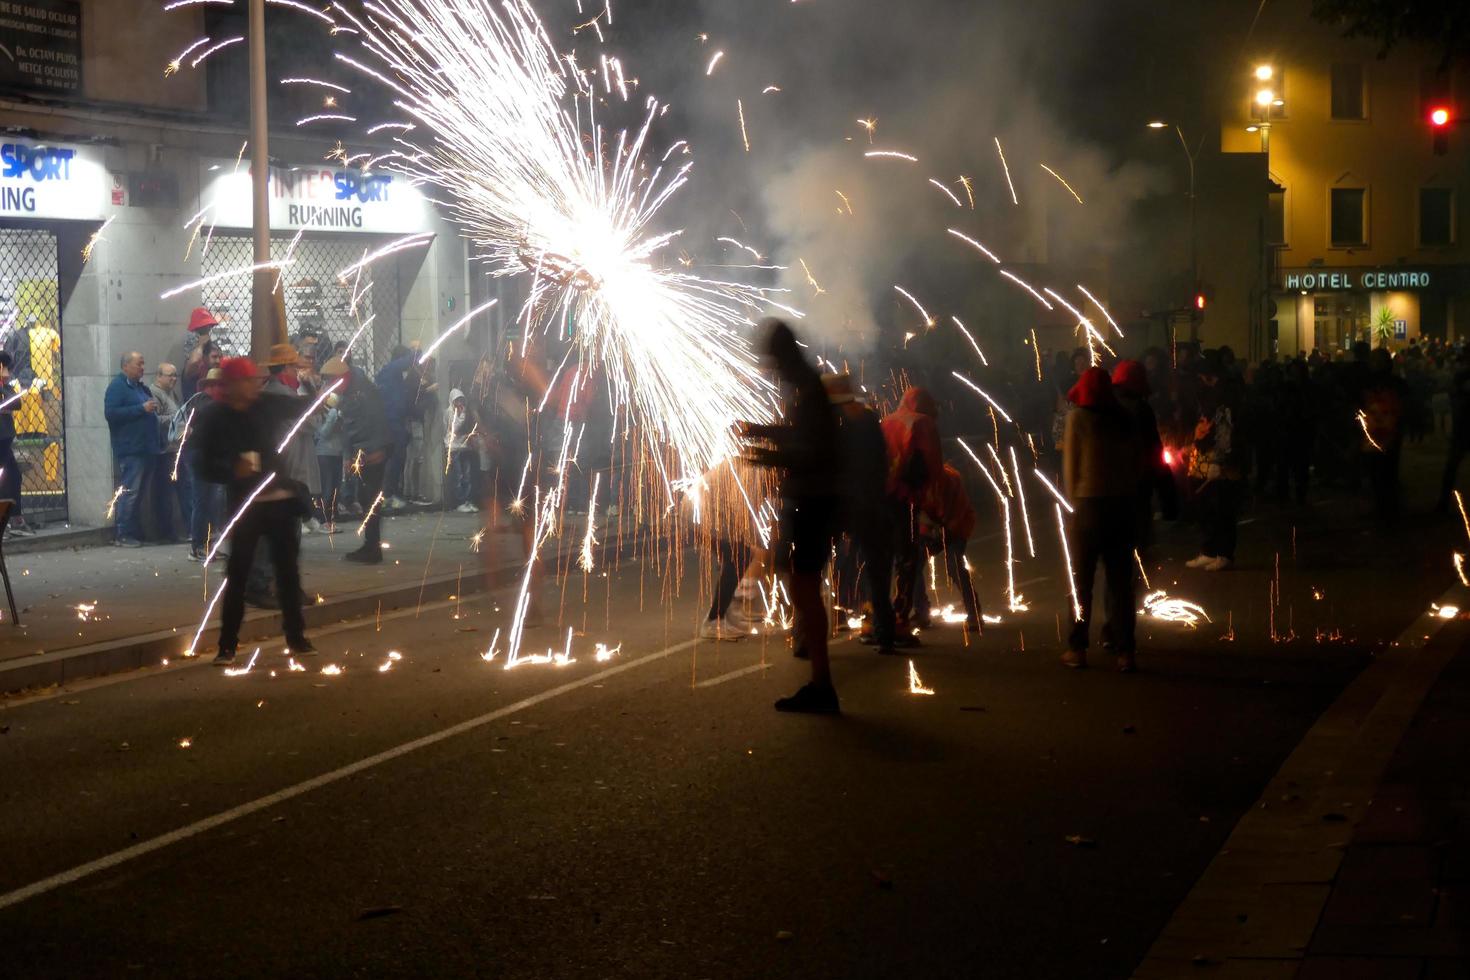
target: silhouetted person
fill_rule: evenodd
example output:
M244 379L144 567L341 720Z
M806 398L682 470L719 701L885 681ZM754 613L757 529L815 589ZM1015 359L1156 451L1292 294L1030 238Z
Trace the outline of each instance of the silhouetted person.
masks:
M299 656L316 652L305 634L298 561L300 520L306 515L306 488L292 479L288 462L276 448L304 409L297 400L262 392L263 379L255 363L247 358L227 359L221 367L225 388L223 400L205 405L196 417L198 448L196 463L200 480L226 486L228 518L234 518L222 603L221 624L216 666L229 666L235 660L249 572L261 539L268 541L288 651Z
M1067 419L1063 457L1064 488L1074 508L1069 539L1077 601L1076 620L1061 662L1069 668L1086 668L1097 563L1102 562L1106 573L1108 605L1107 628L1118 654L1117 668L1124 673L1135 670L1134 538L1136 501L1142 473L1142 447L1131 417L1115 398L1110 377L1102 368L1089 368L1067 396L1074 406Z
M780 469L781 522L781 551L776 560L789 568L791 597L796 617L796 629L811 664L812 680L793 695L776 702L777 711L840 714L839 701L831 680L827 638L828 623L822 593L822 574L829 558L838 504L835 480L841 466L836 420L819 374L804 358L792 330L778 319L763 322L760 348L786 389L783 422L774 424L741 423L742 435L753 444L749 450L752 463Z

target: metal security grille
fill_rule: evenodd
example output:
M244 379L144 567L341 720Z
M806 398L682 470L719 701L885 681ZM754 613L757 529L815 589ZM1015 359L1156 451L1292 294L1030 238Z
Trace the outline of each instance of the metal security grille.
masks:
M42 229L0 228L0 347L10 355L12 380L0 401L20 395L11 405L16 436L13 446L21 474L21 511L33 526L67 519L67 509L61 328L58 292L58 250L56 234Z
M390 257L366 270L361 281L340 283L337 273L362 259L365 253L382 245L384 240L367 236L306 236L297 242L284 275L283 293L289 334L293 336L310 327L323 334L322 347L329 350L335 341L350 342L364 323L369 324L353 347L353 361L360 366L371 365L374 371L386 363L401 334L401 306L398 265ZM226 356L248 354L250 344L251 276L237 274L203 287L203 303L222 323L212 336L224 345ZM251 266L253 259L253 242L246 236L216 234L204 255L202 273L207 277ZM283 260L290 246L291 238L272 238L272 259ZM360 293L355 317L350 307L354 288Z

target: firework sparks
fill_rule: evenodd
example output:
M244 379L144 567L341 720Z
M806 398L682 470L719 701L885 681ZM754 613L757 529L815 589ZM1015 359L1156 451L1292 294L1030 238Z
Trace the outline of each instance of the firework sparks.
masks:
M1035 372L1038 383L1043 381L1043 374L1039 344L1036 332L1033 327L1030 332L1031 348L1032 346L1035 363Z
M1086 287L1079 283L1076 287L1103 315L1110 325L1121 339L1125 336L1123 332L1108 310Z
M79 603L74 607L77 613L77 617L80 621L85 622L90 621L92 614L97 608L96 601L88 603Z
M290 261L269 261L235 269L201 278L167 291L160 294L160 299L167 300L187 292L227 279L244 276L267 270L280 270L289 265Z
M725 52L721 50L714 53L708 64L706 71L706 77L711 76L720 62L725 56Z
M1035 558L1036 554L1027 505L1027 500L1019 469L1015 447L1010 445L1009 452L1012 470L1015 477L1015 485L1027 540L1029 557Z
M1056 309L1049 300L1028 283L1007 269L1000 269L999 274L1015 283L1024 289L1034 298L1049 311Z
M1004 418L1008 424L1014 421L999 403L965 376L956 371L952 375L977 393L981 397Z
M1194 602L1170 597L1164 590L1157 590L1144 597L1142 611L1153 618L1168 622L1182 623L1192 629L1196 627L1201 618L1208 623L1213 622L1202 606Z
M498 303L498 299L494 299L470 311L463 317L440 334L419 357L418 364L423 365L446 340L468 324L477 316L488 311Z
M988 360L981 349L973 336L958 317L952 315L951 319L969 342L979 358L983 366L989 367Z
M1466 532L1467 538L1470 538L1470 514L1467 514L1466 508L1461 493L1455 489L1454 494L1458 509L1462 518L1462 522Z
M971 210L975 210L975 202L973 192L973 181L967 176L962 175L957 179L966 192L969 204Z
M357 531L357 536L364 536L366 528L377 510L384 500L384 492L379 492L364 516L364 518Z
M932 328L937 323L920 302L909 292L902 287L895 285L894 289L912 305L923 319L927 327Z
M597 663L605 663L611 660L621 652L622 648L621 643L614 647L609 647L603 643L596 644L594 658Z
M947 230L949 234L960 239L975 248L995 264L1000 265L1001 261L997 255L980 242L969 236L955 229L951 228Z
M1079 204L1084 204L1083 199L1062 176L1046 164L1042 163L1040 167L1053 177L1074 197Z
M102 235L110 225L116 218L116 214L108 218L89 239L87 243L82 250L81 256L83 266L89 262L96 244L103 240Z
M242 676L250 673L254 668L258 660L260 653L260 649L258 646L253 652L243 668L226 668L223 672L225 676L230 677Z
M579 560L579 565L585 573L589 573L593 571L595 563L595 555L594 550L598 542L595 536L595 526L596 504L600 482L601 472L597 471L594 475L594 480L589 502L587 526L582 545Z
M1067 513L1074 513L1074 509L1065 497L1045 475L1038 469L1032 470L1036 476L1056 499L1059 505L1066 509Z
M959 198L944 184L935 178L930 178L929 182L948 198L958 208L962 208L963 204Z
M228 522L207 554L202 564L207 568L228 536L233 527L258 496L268 487L275 478L275 474L271 473L252 491Z
M864 153L865 158L896 159L916 164L919 162L917 157L907 153L899 151L887 150L875 150Z
M1075 574L1066 531L1064 515L1061 505L1057 503L1055 510L1060 543L1062 548L1075 621L1082 621L1083 611L1077 589Z
M924 686L920 678L913 661L909 659L908 666L908 671L909 693L916 695L929 696L933 696L936 692L932 689Z
M1470 577L1467 577L1465 569L1465 556L1459 553L1453 553L1453 565L1463 585L1470 587Z
M998 137L995 137L994 141L1013 203L1013 205L1019 205L1019 202L1003 148Z
M1384 452L1383 448L1373 437L1369 429L1367 416L1365 412L1361 410L1357 414L1356 419L1359 423L1368 445L1376 452Z
M171 475L171 481L177 482L178 478L178 473L183 451L190 433L193 418L196 410L191 409L186 419L173 465Z
M117 488L111 498L106 510L105 517L106 520L111 520L114 516L116 505L120 498L129 491L125 485Z
M737 110L740 129L744 149L746 153L750 153L750 145L743 106L743 101L737 98Z
M185 657L196 657L199 640L213 611L228 583L228 579L224 579L220 584L214 595L210 600L189 647L183 652Z
M167 63L164 70L164 77L168 78L180 71L182 67L182 63L194 52L205 45L209 44L212 38L206 36L195 41Z
M872 145L877 122L875 118L860 118L856 121L867 133L869 144Z
M1004 537L1006 546L1006 561L1007 585L1005 593L1007 597L1009 612L1023 612L1029 610L1022 595L1017 594L1014 575L1015 561L1009 499L980 458L962 438L957 442L970 457L992 488L1002 513Z
M304 413L288 431L277 449L278 454L284 452L292 439L310 417L327 401L328 397L345 383L346 378L340 378L321 392Z

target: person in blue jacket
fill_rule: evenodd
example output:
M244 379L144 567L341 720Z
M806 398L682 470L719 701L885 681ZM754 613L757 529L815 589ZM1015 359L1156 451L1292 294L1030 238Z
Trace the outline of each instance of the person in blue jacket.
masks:
M120 373L110 382L104 397L104 414L109 427L112 451L119 476L120 495L115 502L117 536L115 543L121 547L142 547L141 503L138 499L143 489L145 474L161 450L160 429L156 418L157 402L143 380L146 366L143 355L135 351L122 356Z

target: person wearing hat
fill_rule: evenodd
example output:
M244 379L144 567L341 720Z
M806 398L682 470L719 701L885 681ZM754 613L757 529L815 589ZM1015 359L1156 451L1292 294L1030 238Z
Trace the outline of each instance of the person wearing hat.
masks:
M382 562L381 530L382 492L390 439L381 396L367 375L334 356L324 364L321 373L328 386L341 379L344 385L335 392L341 399L338 407L341 417L344 462L360 475L358 502L368 516L361 530L364 540L362 547L343 556L346 561L364 564L378 564Z
M263 393L258 366L247 358L231 358L222 363L223 399L204 408L196 420L198 445L196 460L198 478L225 487L232 526L215 666L229 666L235 660L248 580L257 549L263 538L269 545L288 652L297 656L315 653L314 647L306 636L298 565L300 520L305 514L305 488L293 479L286 455L276 448L299 417L298 399Z
M171 431L177 432L183 459L179 461L179 472L181 481L188 472L192 491L189 526L190 540L189 561L200 562L204 560L211 530L218 530L222 525L224 502L223 487L193 478L197 454L196 423L200 410L222 398L223 377L219 367L209 371L201 381L199 390L181 406L171 422Z
M209 365L205 348L212 338L212 332L220 323L206 307L197 307L191 313L187 329L180 347L174 349L180 358L174 363L182 363L183 395L185 399L192 395L199 381L208 370L218 364Z
M870 613L865 639L884 653L893 653L895 623L891 592L893 561L893 526L886 496L888 454L880 419L868 406L858 400L850 375L823 375L823 384L836 416L843 471L839 479L840 499L838 526L845 538L838 548L836 576L838 605L852 612L862 604L858 569L861 565Z

